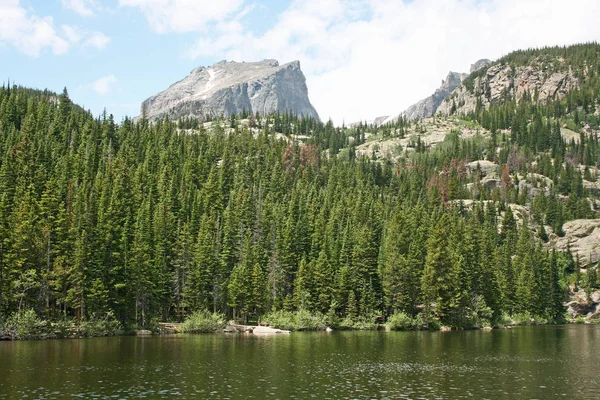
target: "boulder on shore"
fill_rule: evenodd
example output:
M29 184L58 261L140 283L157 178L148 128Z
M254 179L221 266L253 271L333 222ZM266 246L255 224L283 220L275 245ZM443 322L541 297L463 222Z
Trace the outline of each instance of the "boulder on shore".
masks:
M292 332L288 330L283 330L275 328L263 326L258 326L253 329L252 333L255 334L289 334Z
M600 291L591 292L589 297L582 289L577 292L570 292L570 301L566 302L567 312L571 317L574 320L578 318L584 318L586 322L590 322L591 319L600 319Z

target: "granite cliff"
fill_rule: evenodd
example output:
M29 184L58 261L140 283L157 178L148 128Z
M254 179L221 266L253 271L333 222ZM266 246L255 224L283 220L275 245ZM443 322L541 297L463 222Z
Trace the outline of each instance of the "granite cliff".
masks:
M526 65L514 66L509 63L501 61L486 66L470 74L440 105L437 112L443 115L460 114L467 114L473 112L479 107L488 108L490 104L499 103L509 100L521 100L526 94L543 104L556 99L561 101L569 91L579 87L579 79L570 66L561 58L552 59L544 58L539 58Z
M373 122L380 125L399 120L400 116L404 116L410 121L429 117L436 113L443 102L462 82L469 74L450 71L447 76L442 82L440 86L432 95L425 98L412 105L398 115L391 117L379 117ZM471 65L470 74L490 65L491 61L487 59L482 59Z
M167 117L173 121L183 117L195 117L201 119L211 116L230 115L234 113L240 113L244 110L254 113L267 114L275 112L290 112L318 119L318 114L309 101L305 77L301 70L299 61L295 61L282 65L275 60L265 60L258 62L233 62L221 61L209 67L198 67L182 80L173 84L167 89L149 98L142 103L141 114L150 120L155 120Z

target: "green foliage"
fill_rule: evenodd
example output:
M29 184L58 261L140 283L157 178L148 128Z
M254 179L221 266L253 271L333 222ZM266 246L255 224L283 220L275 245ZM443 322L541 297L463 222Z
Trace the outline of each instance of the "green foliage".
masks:
M206 310L199 310L190 315L184 320L182 328L183 332L190 333L213 333L224 328L226 323L225 316L219 313L212 313Z
M52 322L50 327L51 331L51 337L58 338L67 338L71 337L75 334L76 330L75 323L71 320L66 318L62 318Z
M424 328L424 323L420 316L413 317L405 313L402 312L391 315L388 319L386 325L387 329L392 330L400 330L404 331L411 330L419 330Z
M7 323L7 321L2 317L4 316L0 315L0 338L8 338L9 336L9 329Z
M156 321L211 320L205 309L239 320L271 320L275 326L294 329L321 329L325 326L375 329L377 314L422 318L431 329L441 324L464 328L498 324L504 314L530 313L540 320L557 321L562 318L566 283L577 279L569 276L578 270L571 256L546 252L526 228L519 228L510 205L517 202L532 209L531 223L542 238L562 233L563 224L570 219L594 217L578 165L588 166L587 179L600 154L599 138L583 129L582 123L595 123L593 112L598 100L597 45L549 50L550 57L559 54L576 67L588 63L591 72L580 88L561 100L541 105L528 98L518 103L507 99L456 122L457 126L488 129L493 134L462 139L455 131L433 149L418 135L411 139L416 151L398 153L393 161L360 156L357 148L370 136L372 140L407 137L410 127L423 132L426 124L401 118L383 127L362 124L348 129L286 113L253 117L253 131L236 115L213 119L210 129L191 117L178 122L125 119L117 124L110 114L95 118L71 102L66 91L59 95L16 87L0 87L0 315L20 314L32 308L41 316L61 316L45 333L30 312L21 324L37 335L69 336L69 324L80 325L85 335L108 334L120 326L152 328ZM503 178L495 188L484 182L482 170L468 171L468 162L486 159L496 162ZM544 56L544 50L513 54L502 62L517 65ZM570 121L579 127L579 141L563 140L560 124ZM518 185L523 176L535 195L535 199ZM292 139L297 134L307 137L301 141Z
M117 334L121 329L121 323L118 321L113 313L110 311L103 315L96 315L91 318L82 321L79 327L79 335L85 337L112 336Z
M33 309L26 309L13 314L7 323L8 329L14 333L14 338L22 340L41 339L47 338L49 335L49 331L47 323L39 318Z
M379 326L376 319L376 315L373 314L368 316L352 317L347 317L342 320L339 325L339 329L354 330L378 330Z
M275 328L296 331L310 331L325 330L328 325L327 317L325 315L318 313L313 314L306 310L301 309L297 311L284 311L286 310L272 311L261 318L261 322L265 323Z

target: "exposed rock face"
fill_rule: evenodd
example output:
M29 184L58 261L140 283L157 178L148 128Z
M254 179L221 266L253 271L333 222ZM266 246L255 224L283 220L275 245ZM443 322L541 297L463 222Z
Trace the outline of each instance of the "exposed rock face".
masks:
M575 319L582 316L588 323L591 320L600 318L600 292L596 291L589 294L591 295L586 294L584 290L578 290L580 291L570 293L570 301L566 302L567 311L571 318Z
M371 121L367 121L367 124L382 125L396 121L402 116L406 116L410 120L421 119L429 117L437 113L439 107L444 101L461 83L469 74L454 72L449 72L445 80L443 80L441 86L430 96L412 105L398 115L394 116L384 116L378 117ZM492 62L487 59L481 59L471 65L470 73L477 71L490 65ZM357 122L349 125L351 127L357 126L361 122Z
M464 74L455 72L449 72L448 76L442 82L441 86L434 93L434 94L422 100L411 106L401 114L406 116L409 120L420 119L431 116L433 114L435 114L439 106L461 83L462 81L468 74Z
M563 99L569 91L578 87L579 82L570 69L558 59L553 63L538 61L530 65L513 68L509 64L499 63L486 66L482 66L466 79L455 90L438 108L438 114L449 115L455 112L459 114L465 114L475 111L479 99L481 107L487 108L491 104L500 102L506 99L515 99L519 101L527 93L533 97L537 94L537 101L543 103L556 99Z
M348 124L348 127L353 128L357 127L361 125L374 125L378 126L382 125L387 122L391 121L390 116L381 116L371 120L361 121L355 122Z
M470 69L470 73L476 72L477 71L488 66L493 63L488 59L482 59L480 60L479 60L475 63L471 65Z
M574 256L579 256L580 266L593 265L600 260L600 219L590 219L586 220L575 220L567 222L563 226L563 230L565 234L562 238L553 234L548 244L558 250L565 251L569 248Z
M480 170L483 176L489 176L493 175L496 176L499 165L493 162L486 160L477 160L467 164L467 169L469 173L473 173L478 170Z
M266 60L259 62L230 62L222 61L209 67L198 67L182 80L172 85L167 89L142 102L141 112L150 120L156 120L168 116L172 121L184 117L196 117L202 119L206 116L230 115L245 110L253 113L258 112L262 114L289 111L297 115L303 115L318 119L318 114L309 101L305 77L300 68L300 62L294 61L280 66L276 60Z
M378 158L384 158L392 160L397 159L402 151L414 151L418 140L424 145L433 148L444 141L448 134L452 132L457 132L463 138L471 138L477 135L481 135L485 136L491 133L483 128L471 128L452 119L446 118L438 118L434 120L433 118L424 118L417 123L407 127L404 137L397 136L389 138L377 140L369 140L370 132L366 132L367 141L356 148L356 155L361 156L365 155L369 157L374 155Z
M392 117L379 117L374 121L379 121L379 124L383 124L396 121L402 116L405 116L409 120L421 119L429 117L436 113L440 105L461 83L464 78L469 75L456 72L449 72L445 80L443 80L441 86L430 96L412 105L399 115Z

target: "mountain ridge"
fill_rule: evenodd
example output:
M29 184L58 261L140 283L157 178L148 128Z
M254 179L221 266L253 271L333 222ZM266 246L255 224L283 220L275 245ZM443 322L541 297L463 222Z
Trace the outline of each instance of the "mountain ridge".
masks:
M318 114L310 102L305 77L301 70L300 61L294 61L281 65L274 58L256 62L239 62L222 60L208 67L200 66L193 69L188 76L174 83L164 90L145 100L141 107L141 114L150 120L155 120L167 117L174 120L185 117L204 119L215 116L246 112L268 114L275 112L290 112L296 115L304 115L319 120Z
M492 63L489 59L480 59L470 66L470 73L465 73L449 71L445 79L443 79L439 88L431 95L418 101L410 106L400 113L394 116L380 116L369 122L378 125L384 125L388 123L392 123L397 121L402 117L406 117L409 121L426 118L436 113L439 107L444 101L462 82L470 74L488 66ZM349 126L354 126L359 123L354 123Z

